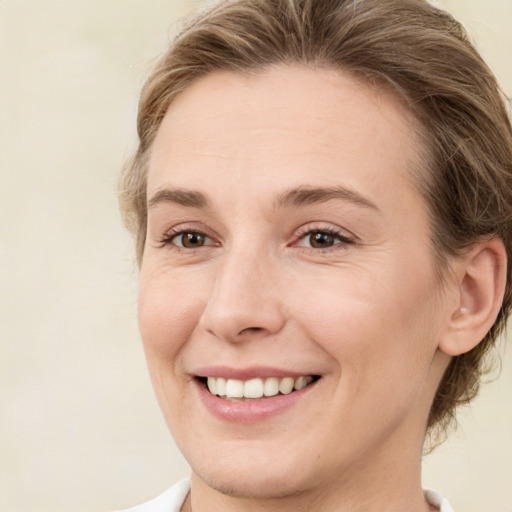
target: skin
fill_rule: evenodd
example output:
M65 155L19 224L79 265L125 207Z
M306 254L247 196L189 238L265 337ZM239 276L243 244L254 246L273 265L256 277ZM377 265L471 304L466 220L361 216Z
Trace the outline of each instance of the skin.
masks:
M192 468L192 489L183 510L206 511L422 511L430 510L421 491L420 464L427 416L433 396L450 357L438 348L447 338L453 309L457 307L459 284L448 279L442 286L435 274L427 208L414 184L411 169L419 165L420 145L414 123L399 100L391 94L371 89L341 71L283 66L248 76L223 72L207 75L182 93L171 105L154 142L148 173L148 234L140 273L139 322L152 381L170 431ZM321 379L292 407L263 421L231 423L213 416L198 397L196 375L199 368L213 365L243 368L256 365L283 368L306 375L321 375ZM275 205L291 189L343 188L344 194L327 200ZM202 194L208 204L181 204L170 191L192 191ZM312 246L311 231L336 231L327 248ZM203 233L204 245L180 248L182 232Z

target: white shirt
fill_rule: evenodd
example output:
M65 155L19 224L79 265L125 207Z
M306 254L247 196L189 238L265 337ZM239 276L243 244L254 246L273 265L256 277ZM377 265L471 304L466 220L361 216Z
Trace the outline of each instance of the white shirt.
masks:
M126 509L119 512L179 512L190 490L190 480L187 478L176 484L162 494L151 500L142 504ZM429 504L438 507L440 512L454 512L448 501L435 491L429 490L425 490L425 496Z

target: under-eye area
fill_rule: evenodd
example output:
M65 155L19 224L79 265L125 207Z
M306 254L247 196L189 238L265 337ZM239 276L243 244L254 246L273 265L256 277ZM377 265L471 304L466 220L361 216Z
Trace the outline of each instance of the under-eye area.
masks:
M254 378L247 380L229 379L221 377L196 377L210 393L226 400L239 400L268 398L279 395L284 395L299 391L317 382L321 377L318 375L304 375L297 377L278 377Z

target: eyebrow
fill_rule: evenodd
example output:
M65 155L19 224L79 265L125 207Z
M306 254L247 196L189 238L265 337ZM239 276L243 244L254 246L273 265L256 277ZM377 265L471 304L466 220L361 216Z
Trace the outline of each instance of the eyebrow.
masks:
M180 189L162 189L155 193L148 202L148 209L152 208L161 203L172 203L181 205L186 207L199 208L205 208L209 203L205 195L199 192Z
M378 211L379 209L375 204L367 198L353 190L340 186L321 188L316 187L312 188L304 187L289 190L278 196L274 203L274 208L277 209L285 207L296 207L309 205L326 202L335 199L339 199L350 202L363 207L373 209ZM196 208L205 208L210 204L206 196L200 192L181 189L163 189L156 192L148 202L148 209L152 208L161 203L172 203L187 207Z
M367 198L355 191L345 187L340 186L321 188L314 188L302 187L290 190L280 195L275 202L275 208L286 207L295 207L320 203L326 202L335 199L339 199L350 202L363 207L373 209L379 211L377 205Z

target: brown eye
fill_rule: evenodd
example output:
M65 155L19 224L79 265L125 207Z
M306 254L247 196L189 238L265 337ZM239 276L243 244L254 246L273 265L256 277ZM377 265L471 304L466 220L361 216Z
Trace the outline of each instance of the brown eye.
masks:
M173 241L175 245L186 248L190 248L192 249L202 247L206 244L208 237L203 234L196 232L183 232L175 237Z
M318 231L314 231L308 235L310 247L314 248L323 249L332 247L334 245L339 241L339 237L329 233L325 232Z

